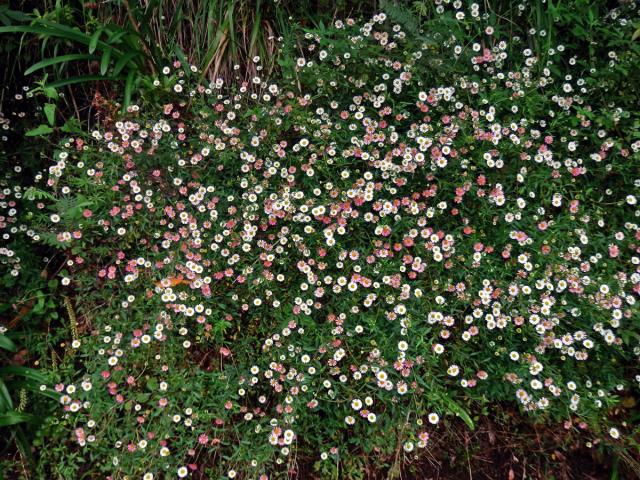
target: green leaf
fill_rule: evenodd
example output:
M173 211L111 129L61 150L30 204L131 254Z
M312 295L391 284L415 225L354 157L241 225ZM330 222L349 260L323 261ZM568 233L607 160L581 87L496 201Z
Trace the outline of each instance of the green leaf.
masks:
M80 123L76 117L70 117L60 129L63 133L75 133L73 134L82 133L83 130Z
M7 350L11 352L16 352L17 348L15 344L5 335L4 334L0 334L0 348Z
M5 27L0 27L0 33L31 33L43 35L47 35L47 30L41 27L21 26L7 26Z
M77 27L75 28L52 21L48 21L40 18L35 20L36 23L31 27L19 27L24 33L35 33L41 35L46 38L56 37L67 41L83 43L88 45L90 38L87 34L79 30Z
M98 58L98 57L94 55L84 54L69 54L43 60L34 64L25 71L25 75L28 75L36 71L47 67L53 65L60 63L71 61L84 60L94 60Z
M0 381L0 412L9 411L13 409L13 404L8 388L1 378Z
M44 105L44 110L47 120L51 126L53 126L55 122L55 115L56 105L54 104L49 103Z
M6 4L2 10L2 14L8 18L16 21L25 22L31 20L30 16L20 11L10 10Z
M149 401L150 395L149 393L141 393L137 394L135 398L136 398L137 402L141 403L145 403Z
M25 133L25 136L31 137L36 136L42 136L47 135L53 132L53 130L50 126L43 124L42 124L37 127L36 128Z
M450 411L451 411L461 418L467 425L471 430L475 430L475 426L473 421L467 412L457 403L445 394L443 394L442 397Z
M128 33L126 30L118 31L117 33L113 34L108 29L107 31L108 35L107 44L112 45L114 45L120 43L121 39Z
M124 94L123 108L125 109L130 105L131 99L132 94L136 70L130 70L126 78Z
M51 200L55 200L55 197L49 192L35 188L35 187L31 186L26 190L24 195L26 199L31 201L44 199Z
M73 77L65 80L61 80L53 82L48 85L57 88L73 84L82 83L86 83L94 81L109 80L114 80L117 78L109 76L110 77L99 75L88 75L84 76Z
M147 382L147 388L152 391L156 391L158 387L158 383L157 379L153 378L150 378Z
M111 49L107 49L102 57L102 59L100 65L100 74L104 76L107 71L108 67L110 63L112 50Z
M49 99L58 100L59 96L55 88L46 85L42 87L42 89L45 94Z
M0 427L8 426L26 422L33 422L37 421L37 417L33 415L20 412L10 411L12 412L8 412L0 414Z
M44 295L41 290L36 293L38 298L37 302L32 309L32 314L38 314L43 312L44 310L45 300Z
M0 367L0 374L13 375L21 376L38 382L42 384L48 383L46 377L38 371L27 367L15 366Z
M60 398L60 394L54 390L50 389L41 390L41 383L34 380L26 379L27 380L15 381L11 381L11 386L12 390L20 389L23 388L37 395L50 398L58 402Z
M94 52L96 50L100 36L101 36L103 29L104 28L100 27L94 33L91 37L89 43L89 52L90 54Z
M115 76L119 75L124 68L131 60L137 56L137 53L133 52L129 52L118 60L114 68L113 73Z

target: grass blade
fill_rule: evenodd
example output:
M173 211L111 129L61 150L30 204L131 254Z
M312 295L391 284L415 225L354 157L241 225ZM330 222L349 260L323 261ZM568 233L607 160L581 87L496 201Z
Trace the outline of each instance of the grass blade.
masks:
M58 88L64 86L81 83L105 80L103 81L115 80L119 77L113 76L91 75L82 76L74 77L68 79L52 82L46 85L52 88Z
M107 49L103 55L101 60L100 67L100 74L104 76L107 71L108 67L110 63L112 50L111 49Z
M9 426L27 422L32 423L36 422L38 418L33 415L20 412L12 411L0 414L0 427Z
M68 54L43 60L34 64L25 71L25 75L28 75L38 70L54 65L61 63L70 61L85 60L89 61L92 60L96 60L98 57L94 55L84 54Z
M31 379L41 383L42 384L46 383L47 381L46 377L36 370L31 368L16 366L9 366L0 368L0 374L16 375Z
M124 97L123 108L125 109L130 105L131 99L134 83L136 71L134 70L130 70L127 76L125 84Z
M9 390L4 382L0 377L0 412L3 412L13 410L13 402L10 395Z
M114 76L118 76L122 71L126 65L130 62L138 55L137 52L130 52L123 56L117 61L113 71Z
M98 28L91 37L90 39L89 46L89 54L93 53L96 49L98 44L98 42L103 31L103 28Z

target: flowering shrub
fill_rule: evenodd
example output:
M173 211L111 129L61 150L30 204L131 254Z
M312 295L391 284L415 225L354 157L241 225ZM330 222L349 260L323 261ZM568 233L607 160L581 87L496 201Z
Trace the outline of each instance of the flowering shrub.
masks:
M163 109L133 105L120 121L62 141L28 202L32 237L56 246L66 255L60 283L76 293L75 305L68 304L72 336L66 357L55 374L62 411L46 428L60 442L43 453L45 470L65 458L51 475L69 478L86 464L109 478L274 478L310 461L321 475L335 475L336 462L358 469L355 454L410 461L426 448L444 416L457 415L472 429L476 405L504 401L517 402L523 412L585 431L585 438L625 439L625 427L608 416L621 394L638 388L640 265L639 191L640 130L635 86L616 96L638 64L631 21L637 13L631 6L594 19L592 35L603 35L597 50L585 51L579 39L565 43L536 29L517 32L474 4L469 8L443 3L422 32L408 32L381 13L365 24L350 19L304 33L303 50L283 63L281 79L258 78L228 94L221 82L199 86L196 69L173 63L155 83Z

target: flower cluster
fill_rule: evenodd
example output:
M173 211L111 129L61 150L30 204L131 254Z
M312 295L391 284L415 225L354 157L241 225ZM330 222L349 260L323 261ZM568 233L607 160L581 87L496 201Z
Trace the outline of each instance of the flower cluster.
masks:
M393 454L400 445L408 462L427 446L442 417L453 413L472 423L464 405L471 401L514 401L525 411L595 429L593 419L603 420L620 392L638 384L622 372L622 359L639 356L640 228L637 113L602 98L603 87L590 63L567 46L550 44L542 31L525 32L530 42L497 25L475 5L439 2L435 25L447 25L448 37L438 32L418 40L381 12L364 25L347 18L322 31L305 33L303 49L276 80L257 78L227 94L222 82L195 86L189 79L195 69L174 63L155 84L175 98L158 112L133 106L124 118L89 135L65 139L41 182L58 201L35 211L44 231L54 236L67 257L62 282L76 290L86 329L73 343L74 354L60 372L61 429L69 433L76 449L115 478L182 478L199 471L212 476L264 478L295 467L295 453L335 460L356 450ZM628 24L619 13L609 15L611 25L628 31ZM606 60L614 67L627 61L613 53ZM613 427L611 438L625 435ZM72 208L55 209L63 201Z

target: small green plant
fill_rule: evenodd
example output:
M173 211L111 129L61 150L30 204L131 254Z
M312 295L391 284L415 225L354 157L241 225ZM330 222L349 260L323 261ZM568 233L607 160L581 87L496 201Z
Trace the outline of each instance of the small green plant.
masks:
M114 24L101 25L95 32L90 33L84 32L79 29L51 21L45 18L30 18L26 24L0 27L0 33L16 33L33 34L42 42L57 42L81 46L87 52L71 53L46 58L34 64L25 71L26 75L54 66L63 66L70 62L81 62L85 65L89 65L93 62L99 62L98 72L60 79L47 84L51 88L58 88L79 83L88 83L107 80L123 80L125 84L124 93L124 104L128 106L133 91L140 82L142 74L149 70L154 73L155 67L150 52L140 47L141 39L135 32ZM65 73L71 69L65 68Z
M33 470L34 464L33 455L31 451L31 442L37 431L46 418L48 408L44 408L43 398L52 398L57 401L57 396L54 391L48 388L49 378L39 370L18 365L0 366L0 430L5 439L4 448L10 448L13 443L18 447L23 458ZM6 357L11 354L19 355L18 348L8 335L8 333L4 328L0 328L0 358L4 364Z

